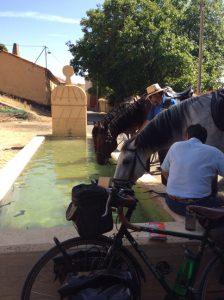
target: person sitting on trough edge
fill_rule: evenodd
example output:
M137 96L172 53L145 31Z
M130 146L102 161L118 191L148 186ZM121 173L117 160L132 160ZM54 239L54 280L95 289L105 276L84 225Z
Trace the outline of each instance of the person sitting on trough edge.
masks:
M224 154L218 149L205 143L207 136L207 130L199 124L188 126L187 131L187 140L174 143L170 148L161 166L163 175L167 178L167 185L166 190L167 194L166 199L166 203L171 210L180 215L185 215L187 205L197 205L209 207L215 207L222 206L223 202L219 199L211 194L211 188L214 177L218 175L224 176Z

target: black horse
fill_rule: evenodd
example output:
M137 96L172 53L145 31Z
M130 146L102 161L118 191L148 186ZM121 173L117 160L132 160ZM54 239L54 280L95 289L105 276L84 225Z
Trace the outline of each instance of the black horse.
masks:
M97 162L102 165L105 165L108 161L110 157L112 152L117 148L117 138L119 134L124 133L128 136L132 136L142 127L147 115L151 108L151 103L147 99L148 95L146 94L139 99L128 105L126 104L122 104L114 108L110 113L106 115L104 119L94 124L92 135L94 143L94 147L96 155Z

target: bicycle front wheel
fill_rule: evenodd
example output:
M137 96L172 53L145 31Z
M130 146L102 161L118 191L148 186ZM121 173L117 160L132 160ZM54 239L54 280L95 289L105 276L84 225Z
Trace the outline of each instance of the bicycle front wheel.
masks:
M67 267L64 258L60 249L56 246L52 248L42 256L29 273L24 284L21 296L21 300L47 300L52 299L57 300L61 300L58 290L66 278L68 273L78 275L87 275L94 271L106 268L104 259L112 242L111 238L103 237L104 236L93 239L74 238L61 243L61 247L68 254L69 264ZM119 270L125 270L129 271L140 288L140 279L135 266L124 248L120 248L118 252L114 253L113 263L113 267Z
M212 259L208 265L204 273L204 275L202 279L200 293L200 298L198 299L205 300L223 300L224 298L224 266L223 257L221 260L221 258L217 256Z

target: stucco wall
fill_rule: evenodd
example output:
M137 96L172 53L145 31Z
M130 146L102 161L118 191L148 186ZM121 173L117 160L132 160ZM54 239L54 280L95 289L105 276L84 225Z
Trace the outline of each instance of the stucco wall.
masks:
M45 73L46 69L36 65L19 57L4 52L0 52L0 91L12 95L30 100L43 105L50 105L50 82Z
M28 234L27 239L27 245L10 245L6 247L0 246L0 282L1 288L0 299L9 300L19 300L23 284L28 273L31 269L36 261L40 258L46 250L53 246L52 239L51 237L51 244L47 243L43 244L38 244L38 239L40 243L41 235L45 237L45 241L49 238L49 234L44 234L43 229L34 231L32 237L28 235L30 230L27 230ZM178 269L179 265L182 260L183 250L183 244L179 242L168 243L158 242L149 242L147 238L138 240L146 253L146 254L150 256L150 260L155 264L161 261L167 261L172 267L172 272L166 276L168 282L172 285L176 277L176 273ZM146 278L146 282L142 281L142 300L154 299L155 300L163 300L165 295L163 290L158 282L146 268L142 263L142 265ZM58 227L57 230L53 228L49 230L54 237L56 231L60 242L68 237L66 236L73 237L76 233L73 228L68 227L64 227L64 229ZM34 299L43 300L42 296L38 296ZM136 257L140 263L141 263L140 259ZM191 242L187 242L188 246ZM72 230L74 231L72 236Z

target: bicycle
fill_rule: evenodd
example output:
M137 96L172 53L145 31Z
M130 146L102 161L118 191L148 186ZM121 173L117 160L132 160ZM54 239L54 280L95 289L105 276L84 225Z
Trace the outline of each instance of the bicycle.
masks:
M191 300L195 299L212 300L224 299L224 249L216 243L211 234L224 222L224 209L213 209L196 206L188 207L194 212L204 228L203 235L166 230L162 230L129 223L138 201L134 196L133 191L128 188L117 186L108 189L109 195L109 200L106 207L112 206L117 209L119 219L121 224L117 232L113 237L99 236L91 238L83 238L79 237L60 242L54 237L56 245L44 254L34 266L26 278L21 295L21 300L54 299L61 299L58 290L68 274L81 275L87 275L102 269L107 270L115 269L129 272L132 276L133 282L135 282L135 288L132 299L141 299L141 282L146 279L138 259L122 244L123 238L126 238L149 271L152 273L166 293L165 300L176 299L186 299ZM185 248L185 260L181 265L177 274L177 279L173 287L166 280L167 263L163 262L159 265L155 265L146 254L133 236L130 230L156 233L198 241L199 245L197 251L193 252ZM196 280L199 274L200 265L207 249L210 249L213 255L203 270L202 276L200 276L200 281ZM189 270L182 270L187 266ZM181 274L185 277L181 279ZM146 298L150 300L150 295ZM124 207L126 211L124 214Z

